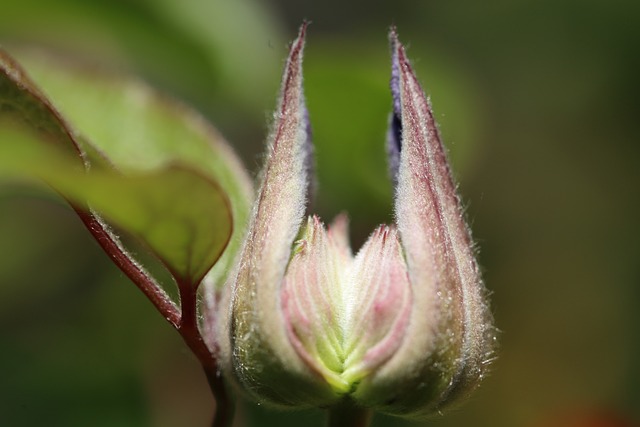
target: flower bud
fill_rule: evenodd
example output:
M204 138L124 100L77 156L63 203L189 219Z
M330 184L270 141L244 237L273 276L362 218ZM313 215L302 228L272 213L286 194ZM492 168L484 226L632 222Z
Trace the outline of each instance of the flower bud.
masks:
M419 418L438 411L477 385L491 360L495 334L473 248L429 102L422 91L395 32L391 31L393 112L388 139L390 168L396 189L395 201L396 225L379 227L354 257L349 247L346 218L340 216L327 230L316 216L303 223L308 188L311 145L307 110L304 103L301 67L305 25L293 45L284 72L280 99L268 145L268 154L248 231L235 269L230 276L220 326L220 354L226 374L257 400L279 407L328 407L346 399L394 415Z

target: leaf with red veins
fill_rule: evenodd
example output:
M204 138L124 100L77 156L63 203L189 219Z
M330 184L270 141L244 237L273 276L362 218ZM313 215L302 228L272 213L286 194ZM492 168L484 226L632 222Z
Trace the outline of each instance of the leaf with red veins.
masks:
M124 251L118 240L97 215L135 236L149 248L174 276L182 292L195 292L203 277L219 259L231 238L233 229L232 206L225 190L217 178L184 161L169 163L148 169L120 171L102 151L97 149L85 138L80 144L75 130L30 79L22 68L5 53L0 52L0 119L8 119L1 129L8 134L12 122L22 130L23 136L14 140L3 139L2 148L9 151L4 161L12 160L14 173L40 178L71 202L99 242L108 244L107 252L140 285L146 288L157 285ZM152 127L150 117L139 114L140 126ZM104 105L105 113L113 113L114 106L108 103ZM96 78L91 87L102 88L103 81ZM168 116L179 125L183 118L176 113L176 117ZM127 87L124 83L112 89L126 91ZM152 110L152 104L145 104L141 110ZM150 287L155 292L164 299L166 296ZM85 155L85 148L94 156ZM25 151L19 160L19 150ZM8 168L4 167L0 171L6 173Z
M5 150L15 150L9 156L28 151L30 159L40 159L30 164L24 163L17 159L9 168L16 168L18 164L26 166L20 172L25 176L44 178L41 169L50 166L46 156L53 153L53 158L60 156L65 159L64 167L48 175L58 177L62 174L82 174L89 169L89 161L76 136L71 127L19 64L6 52L0 49L0 125L3 134L0 142ZM156 281L148 272L133 259L107 224L90 208L87 200L70 201L73 208L89 231L114 262L141 290L172 325L177 326L179 319L179 312L176 306ZM16 140L25 144L12 145ZM49 182L58 191L62 190ZM3 159L10 162L11 157Z

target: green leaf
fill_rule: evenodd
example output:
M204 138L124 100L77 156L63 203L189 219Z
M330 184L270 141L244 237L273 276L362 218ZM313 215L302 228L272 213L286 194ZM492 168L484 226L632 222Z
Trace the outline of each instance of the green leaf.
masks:
M185 106L160 95L143 83L123 76L114 76L98 70L62 62L47 54L32 52L18 52L21 64L26 68L33 79L49 98L54 100L59 111L72 123L74 132L86 139L109 159L117 169L124 171L147 171L177 163L186 165L221 185L229 197L234 223L241 225L234 228L234 233L227 249L210 274L212 281L221 285L240 245L243 226L247 221L253 193L252 181L241 163L219 132L196 113Z
M0 142L4 151L0 168L5 175L38 176L81 207L87 202L108 219L147 243L180 282L196 286L220 256L232 233L232 214L241 217L246 214L250 188L247 177L239 162L218 134L193 114L160 98L143 85L120 78L111 78L93 73L82 72L34 57L28 62L38 80L62 108L63 113L74 122L73 131L9 55L2 54L0 80L0 116L24 124L30 129L37 130L37 134L6 126ZM94 167L87 175L77 155L84 155L84 147L96 159L101 152L107 160L100 162L116 167ZM233 256L229 253L221 269L225 269ZM95 148L83 142L81 148L78 140L91 141ZM43 145L41 141L52 141L56 144ZM225 195L230 195L235 202L231 203Z
M135 235L152 249L181 283L198 284L204 275L220 256L231 235L232 223L229 202L224 192L215 182L183 166L175 165L143 173L124 175L110 168L93 169L88 173L77 167L76 159L42 143L35 133L2 122L0 126L0 176L22 179L38 178L52 187L73 203L79 206L87 204L111 222Z
M229 202L225 193L218 184L202 175L182 166L172 166L143 174L127 176L111 173L91 173L86 175L84 180L68 179L64 181L57 179L58 188L78 200L84 199L103 216L126 230L130 230L153 249L169 269L181 282L197 286L206 273L218 259L229 241L232 231L232 219Z

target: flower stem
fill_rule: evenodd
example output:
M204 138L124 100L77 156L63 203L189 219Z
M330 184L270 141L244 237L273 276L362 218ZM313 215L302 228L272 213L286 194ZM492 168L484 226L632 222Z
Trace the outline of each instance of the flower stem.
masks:
M229 393L225 384L219 372L211 372L205 368L205 373L216 404L215 411L212 423L212 427L230 427L233 423L235 408L235 403L233 398Z
M224 381L220 374L214 352L205 342L203 338L198 324L197 301L197 287L191 286L189 282L181 283L179 282L181 314L178 331L187 345L197 357L203 368L216 404L215 412L212 427L230 427L233 421L235 407L233 399L229 394Z
M371 410L354 405L352 401L348 400L329 409L328 412L328 427L369 427L371 420Z
M175 275L180 291L180 309L174 304L161 287L144 269L135 262L121 245L116 237L109 232L107 227L87 208L71 204L89 231L114 262L134 283L145 295L162 315L178 332L200 362L203 368L216 403L214 418L212 423L212 427L230 427L233 421L235 406L233 401L219 372L213 350L208 347L203 338L198 324L197 295L197 286L193 286L187 281L180 283L180 279Z

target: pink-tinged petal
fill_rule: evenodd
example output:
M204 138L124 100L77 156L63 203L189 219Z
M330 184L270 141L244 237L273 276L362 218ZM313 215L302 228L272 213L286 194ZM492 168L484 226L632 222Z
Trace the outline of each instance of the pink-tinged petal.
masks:
M330 242L339 256L340 268L345 270L351 262L353 257L349 241L348 217L343 213L338 215L330 225L327 232Z
M346 355L345 370L342 375L347 382L354 384L374 371L392 357L403 341L411 312L412 298L407 270L396 230L383 225L375 231L357 255L343 289L343 303L344 311L341 317L345 336L344 346Z
M289 337L300 357L315 371L322 376L339 394L349 391L349 385L340 376L344 358L342 350L343 335L338 320L341 303L341 285L345 262L339 246L334 243L318 219L314 217L309 219L302 238L296 244L292 258L289 264L282 288L282 305Z
M289 337L300 357L329 383L339 395L352 392L361 380L389 359L397 349L402 341L411 310L411 292L408 275L397 234L394 229L384 226L376 230L353 261L346 238L346 220L340 216L327 233L316 217L309 219L302 237L296 244L293 255L288 267L282 290L282 301Z
M394 114L400 117L400 129L395 133L402 138L397 146L400 155L395 202L398 228L408 267L413 294L413 308L405 339L391 359L377 371L372 374L358 390L358 399L390 413L416 417L424 416L439 410L459 395L473 388L483 376L492 354L495 332L486 300L486 292L479 273L468 228L466 224L444 150L430 105L406 57L404 49L393 30L390 37L393 62L392 75L392 92L394 96Z
M292 246L303 220L309 179L308 172L310 150L309 127L302 86L302 61L306 24L304 24L297 39L292 44L283 77L280 97L272 132L268 140L268 154L247 234L235 271L230 276L230 310L225 321L221 321L221 333L227 334L228 339L222 339L220 345L221 358L226 362L226 370L252 394L262 402L278 405L324 406L336 398L331 388L299 355L289 339L281 306L280 289L291 252Z

